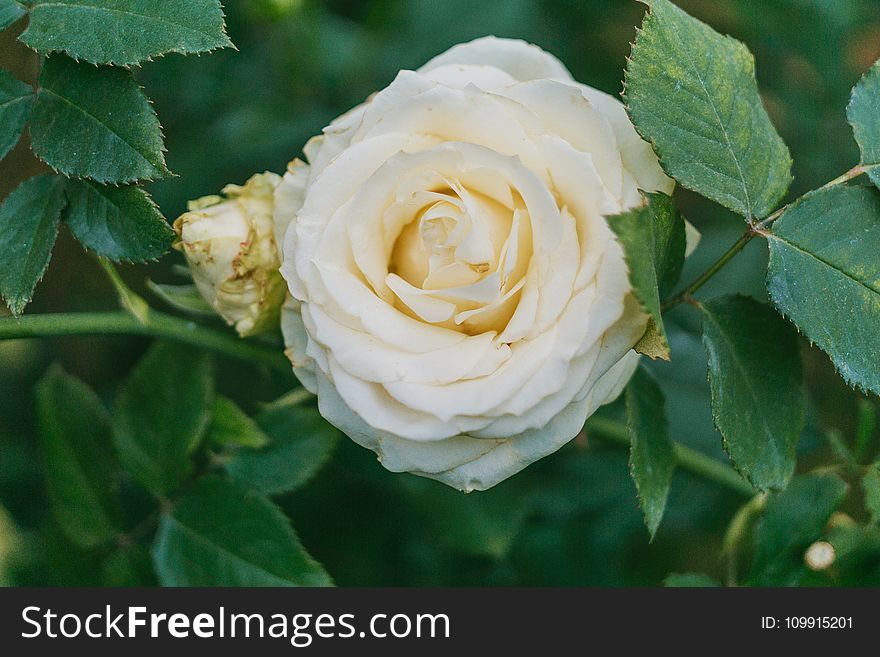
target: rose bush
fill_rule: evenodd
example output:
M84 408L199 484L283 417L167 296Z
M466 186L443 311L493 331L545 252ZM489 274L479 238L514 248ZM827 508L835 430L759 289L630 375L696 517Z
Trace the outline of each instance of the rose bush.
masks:
M422 72L412 73L332 127L295 163L274 204L281 175L265 174L195 202L173 231L164 214L230 180L242 183L393 79L401 61L420 64L425 47L482 29L534 35L535 2L488 14L479 4L378 2L356 12L353 3L225 3L237 50L201 60L179 56L230 45L220 0L163 0L160 11L144 0L52 3L0 1L0 60L0 296L9 310L0 313L0 583L15 586L216 586L405 584L468 585L866 586L880 581L880 438L876 395L880 393L880 189L880 63L862 35L873 17L866 3L822 3L796 23L745 2L703 3L693 18L669 0L648 0L623 73L619 69L638 8L601 1L550 11L545 44L600 81L626 80L626 114L685 193L680 208L707 228L710 248L686 268L688 227L670 195L643 192L649 204L610 216L637 199L651 158L637 154L616 103L577 88L553 59L521 44L489 40L458 49ZM288 317L290 353L327 414L396 469L412 469L469 489L489 484L565 440L627 374L628 344L642 321L630 293L650 317L635 352L674 361L671 366L638 365L618 402L589 417L581 440L483 495L466 495L422 478L383 476L371 456L321 417L315 397L296 382L278 330L289 283L281 276L281 235L295 220L287 264L301 315ZM104 40L81 28L94 12L83 4L129 5L143 12L103 12ZM785 55L756 63L747 45L712 29L713 18L754 40L760 51ZM692 545L696 536L724 548L716 560ZM190 277L168 251L175 242L190 262ZM619 251L604 222L623 248L630 287L622 284ZM169 12L192 28L168 35ZM772 121L783 122L791 151ZM240 339L264 327L270 335Z
M416 71L402 71L388 87L334 121L303 148L309 164L294 159L275 193L276 230L283 235L282 270L291 292L281 314L290 359L302 384L317 395L321 414L358 443L375 451L385 468L428 476L465 491L488 488L565 444L580 431L587 416L619 394L639 361L632 348L646 329L646 317L632 295L623 252L604 219L643 202L639 190L671 192L674 183L664 175L651 148L637 134L618 99L576 82L555 57L526 42L488 37L454 47Z

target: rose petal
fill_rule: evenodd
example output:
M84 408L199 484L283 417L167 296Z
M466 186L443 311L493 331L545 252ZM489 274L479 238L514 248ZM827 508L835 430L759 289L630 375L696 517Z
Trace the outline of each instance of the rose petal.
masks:
M485 65L497 67L517 80L527 80L547 78L571 79L571 75L565 67L557 58L538 47L521 40L497 38L493 36L487 36L462 44L457 45L429 61L418 70L424 72L452 64L464 64Z

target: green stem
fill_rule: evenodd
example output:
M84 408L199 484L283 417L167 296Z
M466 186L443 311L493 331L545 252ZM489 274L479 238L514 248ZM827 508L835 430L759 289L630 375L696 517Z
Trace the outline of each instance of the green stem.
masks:
M744 541L751 533L758 518L764 509L767 498L767 493L758 493L737 511L730 522L724 536L721 554L722 558L726 560L727 566L727 586L736 586L738 579L738 567Z
M781 207L760 222L755 223L750 219L748 229L721 257L699 276L681 292L661 305L661 311L665 312L685 302L689 303L693 301L693 294L709 281L716 274L757 235L766 236L766 229L787 210L792 206L791 202ZM853 167L843 174L823 185L820 189L826 189L849 181L861 175L875 165L859 165Z
M294 407L299 405L314 398L314 394L304 388L296 388L269 403L261 404L262 410L267 411Z
M291 374L292 370L289 362L280 351L270 350L219 330L150 309L143 318L137 318L125 311L92 312L88 313L61 313L26 315L18 319L10 317L0 318L0 340L7 339L95 335L139 335L173 340L213 351L251 363L264 365L280 373Z
M689 302L694 294L702 287L745 247L757 233L750 228L715 262L680 293L662 304L661 311L666 311L684 302Z
M718 484L739 495L750 498L756 494L752 486L731 468L720 461L688 447L674 442L674 453L679 467L703 478ZM619 422L607 418L594 416L587 421L586 429L597 438L626 447L630 447L630 440L625 426Z
M112 263L107 258L99 257L98 262L112 284L117 294L120 305L138 320L142 323L146 321L147 316L151 309L145 300L128 287Z

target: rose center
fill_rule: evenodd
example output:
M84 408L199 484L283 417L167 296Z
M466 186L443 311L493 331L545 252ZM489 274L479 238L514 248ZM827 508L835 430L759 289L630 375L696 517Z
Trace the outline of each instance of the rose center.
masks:
M394 294L396 307L410 315L424 321L472 334L493 330L500 332L512 313L529 258L531 246L530 229L527 212L517 207L510 208L483 194L468 189L454 181L446 181L448 186L435 191L421 191L413 194L416 210L397 236L392 249L386 283Z

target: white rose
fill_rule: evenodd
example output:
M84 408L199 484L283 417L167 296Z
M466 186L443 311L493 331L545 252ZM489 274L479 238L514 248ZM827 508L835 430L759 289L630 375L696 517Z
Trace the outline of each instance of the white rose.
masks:
M416 71L402 71L389 86L330 124L304 148L309 164L294 160L276 192L276 222L285 230L282 271L291 294L282 312L282 327L295 371L305 387L317 394L321 414L358 443L375 451L385 468L428 476L465 491L488 488L564 445L580 431L587 417L621 392L639 360L632 348L646 328L646 319L632 296L623 254L604 218L641 203L639 190L671 192L674 183L663 174L649 145L639 138L618 99L575 82L557 58L523 41L487 37L452 48Z
M198 290L215 311L243 337L278 327L279 308L285 297L285 286L278 270L280 262L273 221L274 193L281 177L269 172L252 176L244 186L228 185L223 189L224 196L209 196L189 202L189 210L173 223L178 236L176 247L183 251Z

